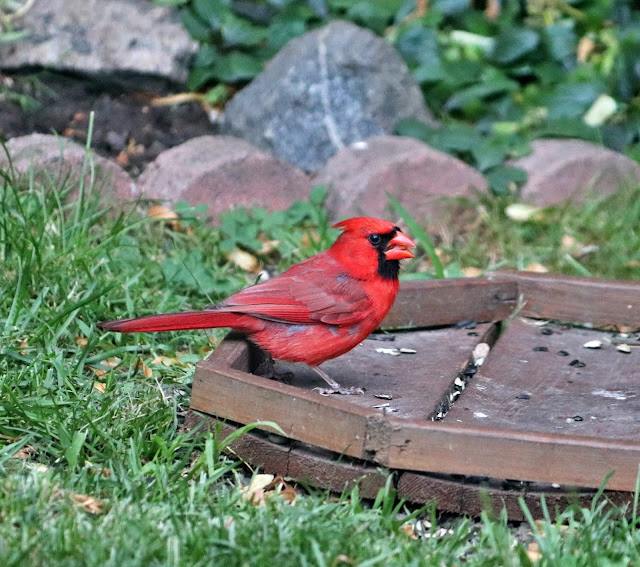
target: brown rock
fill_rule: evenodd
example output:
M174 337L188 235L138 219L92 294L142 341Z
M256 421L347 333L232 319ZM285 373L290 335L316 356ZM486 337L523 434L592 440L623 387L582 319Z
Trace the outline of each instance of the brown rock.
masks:
M34 172L41 172L47 181L52 180L60 186L63 182L76 183L82 174L86 151L85 147L70 140L59 136L35 133L30 135L12 138L6 144L14 171L25 174L33 164ZM132 201L138 198L139 192L133 179L115 162L91 152L90 156L95 167L95 188L103 193L112 195L117 201L124 202ZM0 152L0 168L8 168L9 160L4 152ZM90 169L87 167L85 181L87 188L91 178Z
M171 202L186 201L192 204L208 203L212 214L221 212L234 205L261 206L271 210L285 209L297 200L307 200L311 183L306 174L292 165L283 162L240 139L228 136L200 136L163 152L146 169L137 180L145 197L165 200Z
M522 187L521 194L524 200L539 206L547 206L560 203L570 198L580 200L590 194L598 196L611 194L625 184L637 184L640 180L640 165L626 156L596 144L576 139L538 139L531 144L533 150L531 155L513 161L509 164L525 169L528 174L527 183Z
M386 194L390 193L417 217L432 216L441 209L443 197L471 195L471 189L487 190L487 182L479 172L463 162L431 147L416 139L386 135L372 138L364 142L354 144L335 155L318 175L315 184L327 185L329 190L328 207L331 217L336 218L358 215L385 216L385 211L390 210Z

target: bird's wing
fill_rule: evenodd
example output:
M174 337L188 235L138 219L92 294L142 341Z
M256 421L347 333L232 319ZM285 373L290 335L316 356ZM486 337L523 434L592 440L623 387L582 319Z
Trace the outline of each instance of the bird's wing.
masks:
M371 310L371 301L357 281L348 275L330 256L325 256L322 260L316 257L295 266L283 274L267 281L247 288L228 298L215 308L238 313L245 313L260 318L296 324L308 324L321 322L332 325L353 325L368 317Z

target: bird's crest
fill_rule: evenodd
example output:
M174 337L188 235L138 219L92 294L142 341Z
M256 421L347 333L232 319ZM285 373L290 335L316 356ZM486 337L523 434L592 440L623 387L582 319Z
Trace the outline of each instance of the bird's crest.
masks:
M391 232L398 228L391 222L386 220L370 217L355 217L341 221L333 225L333 228L337 228L344 232L353 232L365 229L368 231L384 234Z

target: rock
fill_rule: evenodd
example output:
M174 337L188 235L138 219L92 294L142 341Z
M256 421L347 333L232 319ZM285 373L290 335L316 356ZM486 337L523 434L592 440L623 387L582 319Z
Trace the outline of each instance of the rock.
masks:
M221 126L224 132L236 135L307 171L318 171L332 155L352 143L390 132L400 119L411 117L433 124L434 120L426 107L420 90L413 80L405 64L393 47L370 31L342 21L337 21L292 40L282 49L256 78L227 104Z
M640 165L628 157L599 145L576 139L540 139L532 142L532 153L528 156L511 161L509 165L520 167L527 171L528 180L521 190L522 199L539 206L548 206L561 203L570 198L580 200L589 195L601 196L611 194L624 184L638 184L640 180Z
M394 136L378 136L344 149L331 158L313 183L327 185L329 192L327 204L331 217L335 219L356 215L385 216L390 207L385 193L390 193L418 219L436 214L441 210L441 198L445 196L472 196L471 189L487 190L487 182L478 171L456 158L435 149L416 139Z
M167 81L185 83L188 73L188 62L197 49L197 44L192 41L182 26L178 12L174 9L142 0L48 0L35 2L21 23L30 33L25 39L0 46L0 69L13 70L27 66L45 67L49 69L90 75L106 81L131 84L140 90L154 87ZM160 77L162 81L150 80L148 76ZM142 76L147 76L147 82L140 83Z
M293 166L281 161L240 139L228 136L201 136L162 152L145 170L137 180L145 197L166 200L170 202L186 201L192 204L208 203L212 214L219 213L234 205L261 206L271 210L285 209L295 201L309 199L310 181L306 174Z
M13 168L20 173L25 173L33 166L35 173L40 172L44 181L55 180L60 187L62 182L68 180L74 184L80 179L86 152L83 146L65 138L46 134L32 134L10 139L6 144ZM111 196L113 200L120 202L129 202L139 198L139 192L133 179L116 163L92 152L92 158L95 168L95 189ZM0 168L7 168L10 162L3 151L0 155ZM87 188L90 181L90 173L86 173L85 181Z

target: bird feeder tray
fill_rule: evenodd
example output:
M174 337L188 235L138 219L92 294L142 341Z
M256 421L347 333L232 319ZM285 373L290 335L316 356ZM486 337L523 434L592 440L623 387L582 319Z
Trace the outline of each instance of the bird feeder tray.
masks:
M544 493L550 509L573 501L588 502L607 476L607 493L614 502L631 501L637 480L640 461L640 305L639 283L516 272L495 272L483 278L403 282L394 305L377 333L343 356L323 364L322 369L343 385L365 387L364 396L323 396L313 389L324 385L319 377L305 366L278 362L271 368L263 351L237 334L229 334L218 348L196 366L187 428L204 421L225 435L244 424L275 421L287 436L278 435L266 424L232 443L233 452L256 468L331 490L341 490L358 480L361 494L373 497L392 471L398 495L416 503L434 500L441 511L476 515L488 505L505 506L512 520L523 518L518 499L523 498L534 515L541 515L540 495Z

